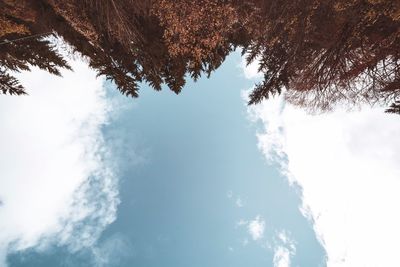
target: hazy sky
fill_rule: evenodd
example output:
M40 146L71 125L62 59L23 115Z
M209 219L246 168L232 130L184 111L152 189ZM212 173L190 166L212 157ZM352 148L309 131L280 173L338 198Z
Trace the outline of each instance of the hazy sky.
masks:
M361 111L348 113L340 111L320 116L311 116L286 104L280 97L251 108L246 106L246 94L258 78L254 66L243 70L242 59L234 53L209 79L203 78L196 83L189 81L179 96L168 90L156 92L143 85L138 99L129 99L119 94L111 84L105 83L81 62L73 62L74 72L65 72L62 79L37 70L19 75L31 95L20 97L1 96L0 101L0 266L158 266L172 267L317 266L397 266L396 244L400 234L400 218L397 206L400 200L400 142L396 139L400 133L397 115L383 114L381 109L365 108Z

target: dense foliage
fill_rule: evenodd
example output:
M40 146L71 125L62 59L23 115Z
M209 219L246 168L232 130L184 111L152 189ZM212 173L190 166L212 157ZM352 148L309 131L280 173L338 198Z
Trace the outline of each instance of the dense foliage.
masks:
M31 66L36 66L58 75L59 68L69 68L66 62L46 36L56 35L64 40L76 52L80 53L98 73L115 82L119 90L125 95L138 96L139 82L146 82L159 91L164 83L177 94L184 87L186 74L196 79L203 73L208 75L222 64L228 54L239 47L247 57L249 63L256 59L260 61L260 70L264 75L263 81L257 85L250 96L250 104L259 102L284 90L288 101L314 111L328 110L340 103L351 106L363 103L391 105L388 112L399 113L400 81L400 1L384 0L292 0L288 1L266 0L146 0L140 1L122 0L0 0L0 92L12 94L24 94L24 89L9 72L27 70Z

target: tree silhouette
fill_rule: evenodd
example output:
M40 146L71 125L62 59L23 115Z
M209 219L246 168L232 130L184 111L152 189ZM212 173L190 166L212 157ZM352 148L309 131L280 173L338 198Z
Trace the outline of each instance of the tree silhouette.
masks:
M257 85L250 95L250 105L284 91L288 101L312 111L331 110L337 103L351 106L363 103L376 104L393 104L389 110L396 110L400 92L400 1L384 0L158 0L131 1L127 0L0 0L0 79L3 93L21 94L25 91L9 71L25 70L33 65L59 75L59 68L68 68L67 62L56 52L54 45L46 39L51 33L61 38L72 47L73 52L79 53L97 73L114 82L123 94L137 97L140 82L146 82L156 90L161 90L163 83L177 94L184 88L186 73L196 81L203 73L208 76L222 64L228 54L240 46L249 63L258 58L260 63L260 70L264 75L263 81ZM17 39L22 41L6 42Z

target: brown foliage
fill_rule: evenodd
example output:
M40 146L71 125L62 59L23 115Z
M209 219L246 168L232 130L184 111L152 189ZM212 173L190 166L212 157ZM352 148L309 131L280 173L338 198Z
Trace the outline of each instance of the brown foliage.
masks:
M383 0L357 1L325 1L312 0L308 1L292 1L289 5L277 6L273 5L263 9L262 17L266 18L262 41L257 41L247 48L249 53L252 57L261 56L261 68L265 75L264 81L258 85L251 95L250 103L256 103L272 94L279 93L285 87L287 91L287 97L290 102L303 106L313 111L329 110L337 103L356 104L366 102L371 104L378 103L388 103L399 97L399 82L400 24L399 17L400 5L398 1ZM262 47L258 52L256 47Z
M174 57L188 57L194 62L199 63L205 60L218 49L229 49L230 41L228 38L238 20L238 15L234 7L229 3L223 3L217 0L196 0L192 1L182 0L173 1L163 0L156 2L153 8L153 12L160 20L161 26L165 28L163 36L167 46L169 54Z
M178 94L184 85L186 72L196 80L203 72L208 75L222 64L228 54L239 46L250 62L256 58L260 58L260 69L264 74L264 80L256 86L250 97L250 104L259 102L271 95L278 94L285 88L288 101L315 111L328 110L338 104L382 103L388 104L399 99L400 91L400 1L384 0L292 0L288 1L266 0L156 0L133 1L128 0L0 0L0 43L6 39L31 38L23 42L17 41L0 46L1 81L11 81L6 74L7 70L22 70L33 64L57 74L58 68L67 66L51 45L35 35L52 32L61 37L77 52L87 59L89 65L107 78L115 82L119 90L126 95L138 96L138 83L146 82L159 91L163 83ZM14 85L18 87L15 92L22 90L17 83L8 83L10 88ZM36 51L27 52L25 47L29 44Z

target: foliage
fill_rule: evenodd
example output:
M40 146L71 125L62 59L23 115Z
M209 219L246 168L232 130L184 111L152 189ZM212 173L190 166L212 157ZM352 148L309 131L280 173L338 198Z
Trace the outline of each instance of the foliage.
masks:
M376 104L393 104L390 110L397 107L400 91L400 1L384 0L212 0L145 0L141 1L119 0L0 0L0 61L2 82L11 77L7 71L27 70L31 64L58 75L59 69L68 65L55 50L54 46L43 38L51 33L60 37L87 60L90 66L108 79L114 81L122 94L137 97L139 83L146 82L159 91L164 83L174 92L179 93L185 84L185 77L187 73L195 80L203 73L209 75L222 64L228 54L240 46L249 63L256 59L260 60L260 70L264 75L263 81L257 85L250 95L250 104L257 103L270 96L284 92L288 101L312 111L331 110L337 103L351 106L363 103ZM14 78L7 88L15 87L15 92L23 90ZM5 39L21 41L9 42Z
M390 107L385 111L388 113L393 113L400 114L400 101L398 100L396 101L390 105Z
M311 110L330 110L336 103L355 104L366 102L371 104L378 103L387 103L399 97L399 84L400 23L399 18L400 2L387 0L354 1L324 1L312 0L308 1L293 1L287 5L275 5L273 0L263 11L262 17L267 18L263 24L262 40L254 42L247 50L252 57L261 57L261 68L265 76L264 82L258 85L251 95L251 103L256 103L272 94L279 93L283 87L287 88L287 97L290 102L303 106ZM261 46L260 52L256 49Z
M17 80L2 69L0 69L0 91L4 94L17 95L21 95L26 94L24 90L23 89L22 85L19 84L18 80Z

